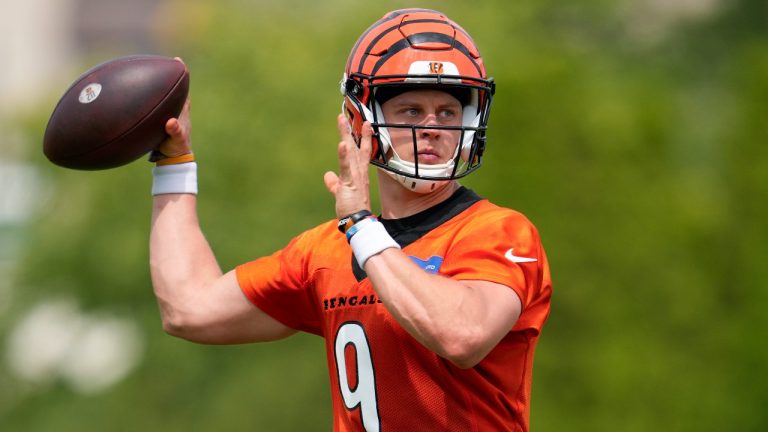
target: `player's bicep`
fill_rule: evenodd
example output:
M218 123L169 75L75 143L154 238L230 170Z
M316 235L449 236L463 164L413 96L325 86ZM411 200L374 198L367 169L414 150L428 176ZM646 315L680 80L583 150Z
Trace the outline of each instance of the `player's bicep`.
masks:
M233 344L277 340L288 336L296 332L273 318L254 305L245 295L240 287L234 269L221 277L205 289L201 303L202 314L193 323L194 328L189 337L184 335L179 336L199 343L216 344Z

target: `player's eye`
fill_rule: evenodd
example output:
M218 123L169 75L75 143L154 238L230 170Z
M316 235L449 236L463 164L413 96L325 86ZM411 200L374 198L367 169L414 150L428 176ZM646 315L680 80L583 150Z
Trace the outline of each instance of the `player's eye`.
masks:
M416 108L411 107L407 107L402 110L402 114L408 117L416 117L420 115L420 111Z
M439 117L446 119L451 119L457 117L458 114L456 110L450 109L443 109L438 112Z

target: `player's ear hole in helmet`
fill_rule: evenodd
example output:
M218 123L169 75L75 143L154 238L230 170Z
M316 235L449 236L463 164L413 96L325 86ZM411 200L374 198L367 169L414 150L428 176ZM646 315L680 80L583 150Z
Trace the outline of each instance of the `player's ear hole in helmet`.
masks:
M409 189L419 192L430 192L440 183L465 176L479 167L484 153L487 124L495 85L492 78L487 77L481 56L471 37L457 24L440 12L424 9L404 9L388 13L364 32L356 42L349 56L341 85L341 91L344 96L342 112L349 118L353 136L359 141L363 122L370 121L374 129L371 163L384 170ZM386 123L380 105L396 96L413 89L432 89L447 92L459 100L462 106L462 121L460 126L428 126L460 132L454 157L446 163L431 165L401 159L391 148L389 128L411 128L415 155L417 130L426 126Z

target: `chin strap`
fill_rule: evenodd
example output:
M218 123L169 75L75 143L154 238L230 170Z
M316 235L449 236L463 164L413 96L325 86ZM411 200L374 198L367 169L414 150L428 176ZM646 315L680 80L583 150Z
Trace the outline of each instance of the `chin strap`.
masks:
M431 180L412 178L382 168L378 168L393 178L402 186L410 191L422 194L430 193L442 185L450 181L451 180Z

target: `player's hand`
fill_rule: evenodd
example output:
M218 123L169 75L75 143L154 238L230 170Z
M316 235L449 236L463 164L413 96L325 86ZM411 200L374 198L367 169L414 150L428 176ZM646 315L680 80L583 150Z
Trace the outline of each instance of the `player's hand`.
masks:
M359 148L351 134L348 119L341 113L336 120L341 139L338 146L339 174L330 171L325 173L324 180L326 188L336 197L336 214L339 219L364 209L370 210L370 192L368 171L371 149L372 128L368 122L364 123Z
M191 143L190 99L188 98L185 103L181 112L178 118L172 118L167 121L165 125L166 132L169 136L156 150L166 157L174 157L184 155L192 152Z

